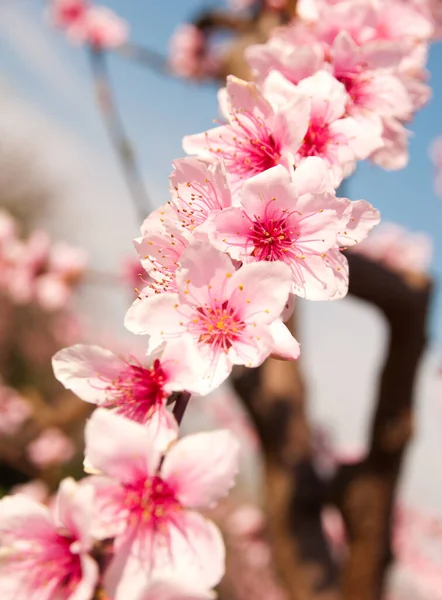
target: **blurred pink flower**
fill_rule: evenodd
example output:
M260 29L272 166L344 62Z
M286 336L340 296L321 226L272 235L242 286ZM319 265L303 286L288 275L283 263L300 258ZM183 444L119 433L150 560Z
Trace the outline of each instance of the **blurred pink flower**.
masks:
M75 446L71 439L59 429L55 428L48 428L29 444L27 451L30 459L34 464L43 469L48 467L57 466L67 462L74 456L75 450Z
M32 413L31 405L15 390L6 386L0 385L0 435L5 435L10 436L15 434L26 419L28 419Z
M106 7L100 6L92 6L87 10L82 18L76 21L66 29L66 35L73 43L82 44L87 44L96 49L101 50L114 48L119 46L126 42L129 34L129 27L127 22L121 18L115 13Z
M371 259L382 263L388 268L394 271L401 272L427 273L429 269L432 257L433 245L431 237L424 233L414 233L397 224L391 223L382 223L370 236L359 245L352 248L353 251L363 254Z
M50 5L50 19L55 26L62 28L66 28L82 19L85 15L88 9L89 3L84 0L51 0Z
M2 600L74 600L91 600L98 578L98 568L95 562L89 555L93 542L90 536L91 510L93 503L93 489L88 486L76 484L73 479L66 479L61 483L53 511L24 495L5 496L0 502L0 585Z
M256 506L244 504L235 509L229 516L226 523L229 532L232 536L243 537L250 537L261 533L265 525L265 518L261 509Z

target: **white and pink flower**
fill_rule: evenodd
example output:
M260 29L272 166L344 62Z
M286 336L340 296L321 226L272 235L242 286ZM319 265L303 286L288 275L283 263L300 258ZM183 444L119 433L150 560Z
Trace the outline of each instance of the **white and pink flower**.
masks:
M291 154L298 150L307 131L309 119L310 107L309 99L303 95L296 96L290 101L279 107L273 106L255 84L246 82L231 75L227 79L227 87L218 93L222 114L229 122L204 133L183 137L183 146L186 152L212 162L223 160L227 173L228 180L233 193L237 192L245 180L279 164L289 167Z
M182 227L194 233L201 231L209 216L232 205L232 200L223 163L208 163L191 157L175 160L173 164L174 169L170 176L170 190L172 198L170 205L173 209Z
M199 589L207 590L215 586L224 574L224 547L221 535L216 526L195 511L213 504L232 487L237 468L238 445L231 433L227 431L200 433L176 441L176 432L166 428L160 436L152 422L144 426L102 409L97 409L86 426L86 450L87 464L102 472L105 476L91 476L88 481L97 489L99 521L96 525L101 537L115 537L113 560L105 575L106 588L114 600L120 600L132 597L149 583L162 578L165 573L173 571L178 580L181 574L185 580L198 582Z
M313 300L323 300L341 297L341 287L330 264L329 251L341 247L341 235L345 235L346 246L366 236L373 225L379 221L379 212L366 202L353 203L346 199L336 197L331 173L324 161L318 158L312 157L305 159L291 176L282 166L278 166L252 178L244 184L239 195L241 206L224 210L214 218L213 242L220 249L229 253L232 258L248 263L258 261L281 261L291 268L291 293ZM348 286L347 277L344 294ZM358 217L352 215L354 210Z
M94 492L92 487L85 485L80 486L71 479L62 481L53 511L24 495L16 495L3 498L0 502L0 588L1 598L7 600L90 600L94 592L98 579L98 566L89 554L92 549L93 541L91 536L92 510Z
M127 313L125 323L127 328L135 334L150 334L150 347L155 348L163 342L183 337L191 340L198 357L198 366L200 373L197 392L204 394L214 389L227 378L235 364L258 366L272 353L287 357L296 358L299 353L299 346L280 319L288 299L291 283L291 272L287 265L280 262L244 265L237 271L228 255L217 250L209 242L194 242L181 256L181 265L176 274L178 292L161 294L136 300Z
M263 89L267 98L275 104L284 104L301 94L308 96L310 103L310 109L307 126L307 130L301 145L294 156L294 163L297 167L306 157L315 156L322 158L327 162L335 177L335 188L339 185L344 177L349 175L354 169L357 161L366 158L383 145L380 128L365 126L355 119L347 115L348 95L344 85L335 79L328 71L320 70L310 77L304 79L296 86L286 79L278 71L272 71L263 83Z
M196 357L192 354L193 347L185 340L179 339L165 347L164 351L148 357L145 364L134 357L119 357L109 350L96 346L79 344L60 350L53 358L53 367L56 378L67 388L71 390L84 401L94 403L101 407L112 409L127 418L143 423L155 416L160 423L169 424L172 418L166 407L168 397L174 392L186 390L193 391L194 382L199 378L195 367Z

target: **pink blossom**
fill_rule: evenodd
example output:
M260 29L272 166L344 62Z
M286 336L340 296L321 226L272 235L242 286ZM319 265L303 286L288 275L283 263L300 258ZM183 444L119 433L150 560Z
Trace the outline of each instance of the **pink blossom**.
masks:
M263 512L258 507L251 505L241 505L229 515L227 526L232 536L245 537L249 537L261 533L265 525L265 520Z
M143 423L155 415L160 422L169 423L172 417L165 407L170 393L185 390L191 391L198 374L195 369L192 347L181 339L167 345L163 352L148 357L145 365L132 356L126 358L117 356L109 350L96 346L79 344L60 350L53 358L53 367L55 376L66 388L71 390L85 401L95 403L99 406L113 409L127 418Z
M16 390L0 384L0 435L12 436L16 433L24 422L31 416L32 412L31 405Z
M173 34L170 41L169 54L170 66L176 74L182 77L195 77L201 74L203 69L202 65L204 57L205 45L205 37L202 31L192 24L186 23L179 26Z
M195 242L188 247L181 257L181 265L176 274L178 292L160 294L136 301L128 311L125 322L127 328L134 333L151 335L150 346L155 347L164 341L186 336L191 340L198 356L198 366L200 373L197 391L202 394L208 393L219 385L227 378L235 364L243 364L250 367L260 365L272 352L293 358L299 355L299 347L279 318L288 299L291 278L289 268L280 262L245 265L237 271L229 257L206 242Z
M381 47L367 45L359 48L347 33L343 32L338 35L333 44L332 68L334 76L345 85L350 98L347 108L350 115L363 117L366 113L385 118L408 119L412 111L412 106L406 90L392 69L398 66L402 53L396 54Z
M186 23L179 26L171 37L169 48L169 64L171 68L178 76L187 78L198 79L216 76L218 72L220 63L220 51L210 43L203 31L191 23Z
M345 87L326 71L322 70L317 72L312 76L304 79L296 86L287 80L279 73L274 71L270 73L262 85L267 98L277 103L286 102L300 94L308 95L311 105L307 131L300 147L295 155L295 165L298 166L307 156L318 156L327 161L335 176L335 188L339 185L343 177L351 173L355 166L357 160L365 159L375 150L381 147L383 143L379 130L374 127L364 126L353 118L346 116L348 97Z
M290 267L292 283L291 293L314 300L330 299L337 296L338 286L327 255L328 251L339 247L341 232L346 232L350 243L350 232L362 239L379 220L379 213L363 200L359 205L335 196L332 177L324 161L315 157L305 159L295 171L292 177L282 166L278 166L252 178L245 183L239 195L241 206L224 210L215 217L213 239L217 246L230 254L232 258L246 262L265 261L282 261ZM352 214L354 209L362 211L357 221ZM372 221L372 212L376 215ZM364 228L365 221L369 225Z
M125 21L112 11L104 6L93 6L88 9L83 17L79 20L74 22L67 30L68 37L74 42L82 44L88 44L94 48L99 49L108 49L117 47L125 43L128 37L129 29L127 22Z
M115 600L126 599L150 582L160 579L163 573L173 571L177 577L181 574L188 580L198 582L199 589L206 590L216 585L224 574L224 547L220 533L214 524L192 510L209 506L226 493L232 485L237 468L238 445L229 431L199 433L174 442L176 434L167 428L161 436L150 421L144 426L102 409L96 409L86 427L86 449L87 463L103 472L105 476L92 476L89 481L97 490L101 536L107 537L115 535L114 558L105 576L106 587ZM161 459L167 446L166 456Z
M91 524L91 507L93 500L93 489L89 486L79 486L71 479L66 479L61 483L53 513L46 507L23 495L17 495L3 498L0 502L0 589L2 600L91 600L98 578L98 569L96 563L88 554L92 547L92 540L89 533Z
M83 19L89 9L89 3L84 0L50 0L50 16L51 20L55 26L65 29L76 23L77 23Z
M67 462L74 456L75 450L75 446L71 439L60 430L56 428L47 428L40 435L29 444L27 450L30 460L36 465L42 469L62 464Z
M200 231L210 215L232 205L232 201L225 170L221 163L210 164L194 158L183 158L173 162L174 170L170 176L170 188L172 199L170 204L183 228L193 232Z
M228 119L228 123L203 133L184 137L183 146L186 152L213 162L223 160L233 192L237 192L245 180L280 163L288 167L290 162L290 155L298 150L307 131L310 106L307 96L300 95L280 107L272 106L254 83L248 83L230 75L227 79L227 87L220 92L219 99L223 114Z
M262 83L272 70L276 70L292 83L296 84L323 68L325 58L324 51L320 43L309 40L307 44L299 40L295 43L290 38L288 39L278 31L264 44L249 45L245 51L245 55L254 75L258 82Z

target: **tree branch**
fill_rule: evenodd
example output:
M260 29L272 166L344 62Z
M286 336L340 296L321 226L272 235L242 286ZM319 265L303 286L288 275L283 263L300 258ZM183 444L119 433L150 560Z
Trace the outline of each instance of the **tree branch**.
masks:
M117 110L107 70L105 54L99 49L89 46L88 54L96 95L98 106L100 110L110 138L119 159L123 174L139 220L143 221L149 212L151 207L143 182L132 147L125 132L121 119Z

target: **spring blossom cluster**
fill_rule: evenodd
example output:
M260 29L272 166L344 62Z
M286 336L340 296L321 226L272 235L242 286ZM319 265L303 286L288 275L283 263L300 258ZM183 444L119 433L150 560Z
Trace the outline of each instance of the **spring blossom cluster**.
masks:
M363 240L380 220L378 211L366 201L343 198L336 190L360 160L369 158L386 168L399 168L407 163L407 123L429 97L424 66L427 43L434 29L431 20L420 9L394 1L369 0L347 1L300 1L300 19L275 33L266 44L250 47L246 52L257 81L247 82L230 75L218 96L222 122L212 129L184 137L183 146L188 157L175 160L170 178L170 200L146 218L134 243L143 272L139 294L126 314L125 325L134 334L146 336L146 357L118 356L99 346L78 345L63 349L53 359L55 376L69 389L97 408L86 425L85 478L78 483L67 478L48 507L20 494L0 500L0 597L5 600L88 600L104 596L114 600L196 600L211 598L225 571L225 548L217 526L197 511L213 506L232 487L237 469L238 443L227 429L179 437L179 422L190 394L206 395L227 380L234 366L259 367L270 355L292 361L300 355L300 346L285 323L291 317L297 296L311 300L341 299L348 292L348 263L343 251ZM78 0L53 0L52 19L72 37L106 48L122 41L124 28L105 11ZM37 251L45 244L36 240Z

